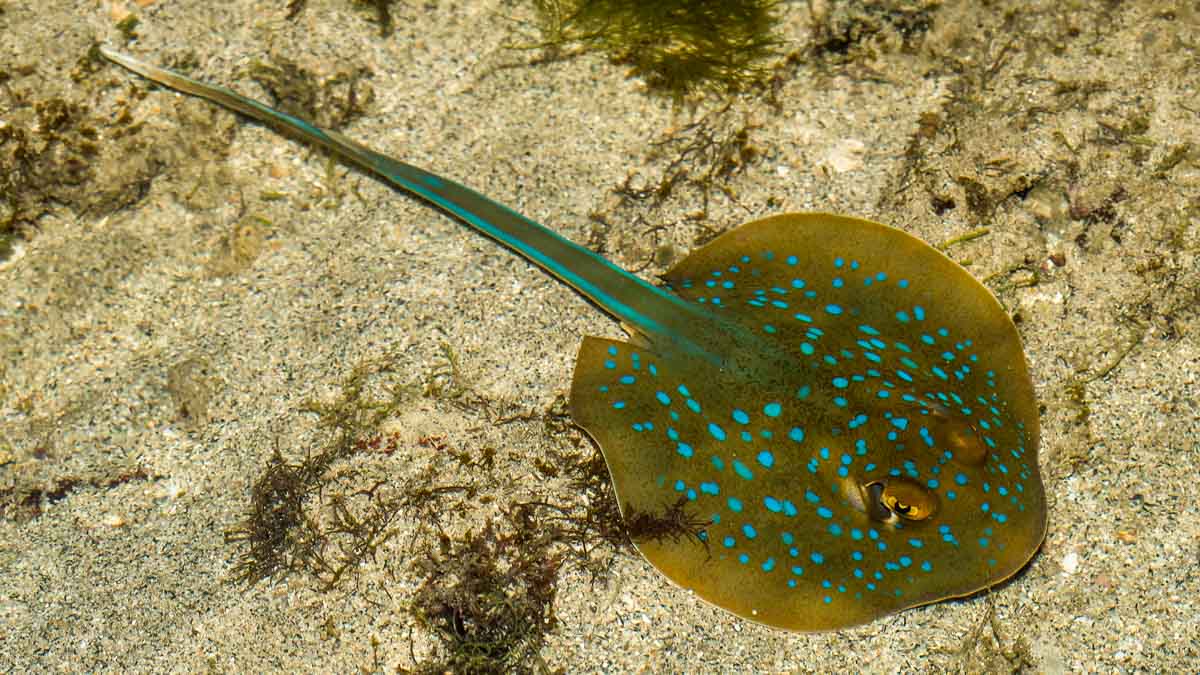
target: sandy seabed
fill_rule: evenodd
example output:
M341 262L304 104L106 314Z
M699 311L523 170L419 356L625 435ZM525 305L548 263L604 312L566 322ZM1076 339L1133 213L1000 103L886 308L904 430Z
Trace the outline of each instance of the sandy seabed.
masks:
M444 512L447 537L478 531L521 501L545 500L583 510L583 497L543 462L588 447L579 430L546 422L563 403L580 337L621 331L562 285L429 208L257 125L86 59L97 40L264 98L254 65L292 63L321 85L311 106L373 148L466 183L650 278L714 234L768 213L819 209L873 218L938 243L987 226L988 235L950 247L949 254L988 284L1017 319L1043 410L1040 461L1049 499L1049 532L1041 552L1017 579L985 595L913 609L851 630L806 636L775 631L726 615L672 586L636 555L601 547L607 578L566 564L554 579L553 624L524 665L571 672L1008 672L1182 672L1200 669L1200 345L1200 8L1193 2L981 2L783 3L779 14L783 50L799 57L775 73L773 102L761 95L738 98L713 128L747 128L753 157L710 193L704 220L700 190L687 182L663 203L620 199L618 187L655 184L668 162L647 150L703 112L675 108L597 53L540 62L509 45L536 40L529 8L512 2L396 3L394 33L383 38L369 8L315 0L292 19L284 2L0 2L0 169L28 171L18 207L37 217L0 269L0 671L393 671L438 662L447 646L411 609L428 577L429 529L401 511L375 550L330 590L319 575L299 573L246 587L233 578L246 547L225 540L250 509L252 488L276 452L296 463L329 442L310 403L336 404L357 371L405 393L379 430L404 450L345 458L310 513L381 480L464 486ZM137 41L126 42L116 25L134 12ZM357 73L357 109L338 107Z

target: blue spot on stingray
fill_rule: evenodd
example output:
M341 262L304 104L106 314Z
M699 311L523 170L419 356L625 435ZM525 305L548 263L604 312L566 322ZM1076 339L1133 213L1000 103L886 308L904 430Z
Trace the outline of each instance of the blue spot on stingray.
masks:
M771 468L775 462L773 454L769 450L764 450L759 452L756 458L761 465L765 468Z
M735 472L744 479L749 480L753 479L753 474L747 466L740 461L735 459L733 462L733 468Z
M718 441L724 441L727 437L725 431L721 427L714 423L710 423L708 426L709 433Z
M732 413L732 419L740 424L748 424L749 418L747 414L743 411L739 409L734 409Z
M778 417L781 413L781 405L776 402L772 402L765 405L763 411L766 416L773 418Z

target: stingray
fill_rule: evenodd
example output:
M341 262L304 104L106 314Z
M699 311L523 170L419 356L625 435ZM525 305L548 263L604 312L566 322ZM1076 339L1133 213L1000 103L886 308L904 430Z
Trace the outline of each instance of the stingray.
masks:
M769 626L798 631L831 630L859 624L914 606L977 593L1012 576L1032 558L1045 534L1046 503L1037 460L1039 427L1037 403L1018 333L1008 314L988 289L945 255L901 230L867 220L823 213L783 213L743 224L693 252L664 275L665 285L652 285L587 249L450 179L387 157L343 136L235 93L100 47L104 57L161 85L214 102L342 157L345 161L436 207L568 285L620 323L629 339L583 338L569 395L571 414L604 454L623 516L670 513L695 526L688 536L634 537L640 554L671 581L721 609Z

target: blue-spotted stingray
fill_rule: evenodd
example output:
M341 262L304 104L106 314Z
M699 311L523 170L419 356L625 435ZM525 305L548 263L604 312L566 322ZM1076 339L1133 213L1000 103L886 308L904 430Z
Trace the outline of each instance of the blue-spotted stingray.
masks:
M681 513L697 526L685 536L641 537L635 542L642 555L673 582L722 609L763 624L798 631L830 630L860 624L906 608L978 592L1011 577L1032 557L1044 537L1046 506L1037 460L1039 429L1037 404L1018 333L1006 312L987 288L940 252L898 229L852 217L814 213L776 215L739 226L690 254L665 275L665 287L651 284L463 185L367 149L363 145L220 87L211 86L103 48L103 56L157 83L217 103L329 151L447 213L564 282L622 324L628 341L585 337L579 350L570 396L570 413L603 451L623 515Z

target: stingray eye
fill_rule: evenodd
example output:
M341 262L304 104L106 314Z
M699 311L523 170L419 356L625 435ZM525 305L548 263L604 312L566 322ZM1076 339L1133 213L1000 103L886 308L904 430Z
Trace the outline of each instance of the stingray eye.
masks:
M893 514L904 520L913 521L921 521L930 517L937 511L937 498L928 488L910 479L897 477L872 483L866 486L866 492L870 499L870 514L877 519L884 520Z

